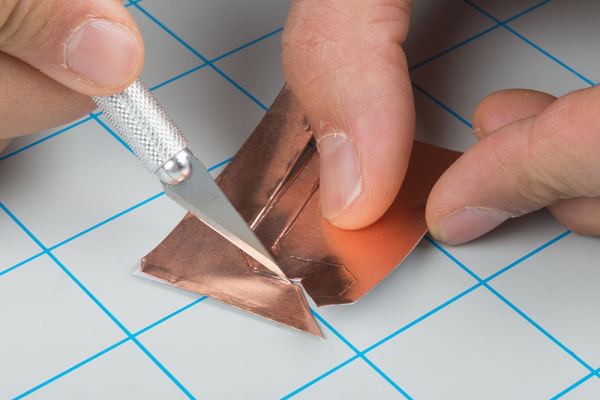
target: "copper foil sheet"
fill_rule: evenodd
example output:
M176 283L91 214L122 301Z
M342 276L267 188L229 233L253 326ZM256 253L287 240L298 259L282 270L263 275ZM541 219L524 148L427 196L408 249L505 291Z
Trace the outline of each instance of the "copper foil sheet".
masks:
M374 287L406 257L427 231L424 214L427 196L438 177L461 154L415 141L405 181L393 205L379 221L364 229L349 231L334 228L321 214L319 206L319 160L312 142L312 133L302 110L289 88L285 87L259 125L216 181L272 254L288 278L299 281L318 306L353 303ZM311 314L301 289L297 286L269 276L269 271L243 253L189 213L164 241L142 260L142 272L183 288L197 292L280 323L320 336L320 331Z

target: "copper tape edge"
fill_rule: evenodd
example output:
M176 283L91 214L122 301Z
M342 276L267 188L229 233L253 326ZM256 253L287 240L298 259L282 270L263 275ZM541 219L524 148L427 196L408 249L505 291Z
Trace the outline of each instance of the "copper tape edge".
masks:
M360 231L345 231L333 227L320 213L318 196L318 156L303 160L302 168L294 171L312 136L299 103L286 85L259 125L217 180L224 192L240 212L252 225L258 236L272 253L286 275L299 281L318 306L353 303L368 292L397 267L419 242L427 231L424 216L426 199L436 180L460 153L417 142L414 146L405 181L392 207L379 221ZM303 296L300 310L293 294L273 283L275 279L257 274L235 247L223 239L210 233L210 229L192 215L187 215L163 242L143 259L142 272L291 327L322 337ZM263 295L265 288L278 300L273 302ZM242 292L253 301L237 296Z

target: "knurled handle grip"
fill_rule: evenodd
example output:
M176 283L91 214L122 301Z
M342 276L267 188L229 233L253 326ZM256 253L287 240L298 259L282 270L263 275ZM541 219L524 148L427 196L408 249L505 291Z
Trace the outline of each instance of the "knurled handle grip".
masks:
M111 96L101 97L93 97L94 100L112 124L116 132L128 145L148 171L154 172L160 168L168 161L187 147L189 143L176 125L139 77L135 82L122 92Z

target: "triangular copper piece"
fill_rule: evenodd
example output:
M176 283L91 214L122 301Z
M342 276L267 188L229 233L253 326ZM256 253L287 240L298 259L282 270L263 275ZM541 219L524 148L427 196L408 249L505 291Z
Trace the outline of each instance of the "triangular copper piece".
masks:
M287 277L298 280L317 305L354 303L390 273L410 252L426 233L425 206L428 194L439 176L461 154L415 141L405 181L394 203L381 219L367 228L355 231L338 230L322 217L319 206L319 165L307 120L297 100L286 86L256 129L217 180L220 187L272 254ZM208 296L244 310L310 333L321 336L300 288L295 285L273 278L254 261L245 257L237 248L214 233L189 213L169 236L153 251L143 259L142 272L176 285Z
M306 332L322 337L301 289L297 285L272 277L269 271L256 262L252 264L239 250L205 225L192 214L188 214L161 244L143 259L141 271L179 287L200 293L238 308ZM217 179L218 185L253 229L275 196L311 139L311 134L306 128L304 114L289 90L284 90L251 136ZM277 135L284 131L288 135Z
M229 243L189 212L177 227L159 246L143 259L142 272L161 279L173 285L205 295L230 305L294 328L322 337L321 333L311 313L301 288L297 285L256 272L247 265L239 249ZM220 246L207 249L198 243L218 243Z

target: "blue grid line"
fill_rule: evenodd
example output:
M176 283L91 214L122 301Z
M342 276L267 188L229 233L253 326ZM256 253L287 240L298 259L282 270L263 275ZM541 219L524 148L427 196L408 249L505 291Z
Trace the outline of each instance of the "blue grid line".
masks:
M84 235L108 223L160 197L166 193L161 192L105 220L100 223L93 226L48 249L49 252ZM82 362L32 389L17 398L21 398L33 392L72 371L123 343L130 340L130 337L120 342ZM206 295L158 321L132 335L135 337L143 333L192 306L204 300ZM0 272L1 276L47 253L47 250L40 253L11 267L4 271ZM34 238L26 228L11 214L1 202L0 206L19 226L23 230L40 246L42 244ZM211 171L229 162L233 158L229 158L209 168L208 171Z
M502 26L506 29L518 37L537 50L560 65L564 68L578 77L591 86L595 86L594 82L568 65L549 53L549 52L545 50L520 34L513 29L505 25Z
M409 68L409 71L416 69L446 54L451 51L464 45L494 30L499 27L503 26L507 23L512 21L536 9L553 0L545 0L540 3L529 8L502 22L498 20L494 21L498 23L496 25L481 32L431 57ZM486 16L491 17L490 14ZM482 10L479 11L483 12Z
M135 2L134 5L137 8L149 18L179 42L185 47L207 64L220 75L224 78L249 98L265 111L269 109L268 108L241 86L218 68L210 61L197 51L184 41L172 31L168 28L156 18Z
M408 329L441 310L458 300L482 285L480 282L471 287L437 307L424 314L401 328L370 346L361 352L362 354L366 354L388 341L402 333ZM332 369L314 380L309 382L287 396L284 398L288 398L311 386L327 376L355 359L359 357L358 352L357 355Z
M483 285L494 294L523 318L531 324L552 341L572 357L589 370L593 373L600 378L597 372L574 352L567 347L536 322L497 291L489 285L485 284Z
M412 86L418 90L445 110L448 112L464 124L470 128L473 129L473 127L471 123L466 120L461 116L453 110L451 109L443 103L419 86L413 82L411 82Z
M125 210L120 212L97 224L80 232L49 248L48 250L52 251L106 224L138 208L160 197L166 193L163 191ZM0 272L0 276L1 276L33 260L46 253L42 251L36 255L29 258L19 263ZM234 158L231 157L207 169L208 173L230 162Z
M52 251L98 228L138 208L166 194L163 191L125 210L118 213L91 227L86 229L71 237L49 248L48 250Z
M451 47L409 68L409 72L410 72L452 51L482 36L502 26L499 22L498 24L479 33Z
M283 31L283 27L281 27L277 29L254 40L226 53L211 60L209 61L212 63L216 62L224 58L240 51L250 46L270 37L278 33Z
M571 72L590 85L594 86L593 82L578 72L547 52L506 25L507 23L516 19L546 4L553 0L545 0L514 16L504 21L500 21L476 5L467 0L463 0L483 14L498 24L444 51L435 55L424 61L410 68L409 71L411 71L426 64L443 55L469 42L501 26L503 27L527 43ZM472 129L472 124L465 119L456 112L419 86L415 83L411 82L413 87L418 90L468 127Z
M125 141L118 135L97 116L93 116L93 119L100 125L109 133L120 143L130 152L135 155L133 151Z
M0 162L19 153L45 141L50 139L62 133L86 122L93 118L89 116L70 125L54 133L36 141L20 149L14 151L4 156L0 157Z
M210 60L210 64L216 62L231 55L240 51L241 50L259 42L282 31L283 27L278 29L243 45L222 55ZM183 73L160 84L150 89L153 90L152 91L192 73L202 68L210 65L209 62L203 62L202 64L188 71Z
M351 359L351 360L355 359L359 356L356 356ZM478 284L476 285L477 287L481 285L482 284ZM493 279L493 277L489 277L491 278L487 278L489 279ZM567 232L566 234L570 233L571 232ZM496 275L497 277L498 272ZM44 253L39 253L42 254ZM592 375L591 373L590 376ZM141 0L137 0L139 1ZM550 0L548 0L548 1L549 1ZM546 0L546 2L547 2L547 1ZM544 3L545 3L545 2L544 1ZM441 104L440 103L440 105L441 105ZM443 106L443 105L442 104L442 106ZM548 243L548 245L549 245L549 244ZM508 268L508 267L507 266L507 268ZM495 276L494 275L494 277L495 277ZM348 363L348 362L347 361L347 363ZM345 364L344 363L344 365L345 365Z
M0 203L0 207L27 235L41 248L44 253L47 253L47 249L44 246L24 225L19 219L17 219L15 215L1 202Z
M503 21L501 22L504 24L511 22L516 19L540 7L548 3L553 0L545 0L541 2L519 13L514 16Z
M367 353L413 326L463 297L474 290L494 279L503 273L513 268L519 264L570 234L571 232L567 231L535 249L506 267L484 279L437 307L428 312L396 331L382 339L363 351L363 353ZM432 239L428 236L424 237L431 243Z
M192 48L176 36L157 20L148 14L145 10L140 10L144 13L156 23L164 29L187 48L203 60L206 60L203 64L155 86L151 90L156 89L187 75L199 69L224 58L238 51L280 32L283 28L278 29L222 55L217 57L209 62ZM553 0L546 0L502 22L496 20L498 24L438 54L408 69L411 71L481 36L486 33L523 15ZM44 141L56 136L61 133L67 130L102 114L102 113L92 114L89 117L77 123L25 147L0 158L1 161ZM445 109L465 123L466 121L440 102L419 88L423 92L430 98ZM133 5L143 0L131 0L125 7ZM489 18L494 19L491 15L480 9L479 11L487 15ZM261 105L262 108L266 110L265 106ZM466 125L471 125L467 121Z
M49 251L33 233L27 229L23 223L13 214L8 210L2 202L0 202L0 208L4 210L9 216L55 263L102 311L141 349L159 368L164 372L179 389L191 399L194 399L190 392L149 352L129 331L91 292L56 258L53 253Z
M52 251L84 235L116 219L158 198L166 193L163 191L125 210L118 213L95 225L80 232L49 248L48 247L48 251ZM0 271L0 277L5 274L39 257L46 253L43 251L3 271ZM216 167L212 167L213 169Z
M191 399L196 399L175 377L158 361L154 355L147 350L145 346L143 346L135 336L131 336L131 340L155 363L175 384L187 397Z
M225 165L230 162L233 158L234 157L231 157L215 165L207 170L209 172L222 166Z
M108 352L113 349L116 348L130 340L129 338L126 338L99 352L85 360L75 365L47 380L34 387L23 393L13 398L13 400L18 400L23 398L35 392L53 382L84 365Z
M311 309L314 316L322 323L353 351L364 361L370 366L391 385L405 397L409 400L413 399L397 384L390 378L360 351L353 345L340 333L327 322L326 320L313 310Z
M0 271L0 277L5 274L12 271L25 264L38 258L44 254L46 253L42 252L41 252L33 256L10 267L2 271Z
M481 282L479 282L457 295L426 313L370 346L361 352L367 354L378 347L434 314L467 295L469 293L482 286L486 283L500 275L499 273L495 273ZM534 255L570 234L569 230L537 248L501 270L503 273L514 267ZM356 358L354 357L350 360L348 360L344 363L339 365L329 372L324 374L291 393L296 394L322 379L334 371ZM427 241L432 241L429 237L426 236Z
M482 283L478 283L474 285L455 296L438 306L414 320L370 346L363 351L364 354L368 353L402 333L412 327L429 317L457 301L473 291L478 288L482 286Z
M198 304L209 298L206 296L201 296L201 297L186 305L166 316L153 323L133 334L134 338L150 330L177 315Z
M125 7L129 7L134 3L136 3L142 0L130 0L125 4L124 5Z
M202 63L202 64L187 71L180 74L161 83L149 89L153 91L164 86L182 78L198 70L207 66L209 64L205 63Z
M551 54L517 32L513 29L506 25L506 22L502 22L478 6L473 3L469 0L462 0L478 11L494 21L498 23L507 30L540 52L544 55L552 60L587 83L591 86L594 86L594 83L589 79ZM540 6L548 3L548 1L544 1Z
M364 350L362 353L365 354L371 351L430 316L434 314L484 284L478 283L439 306L418 318L410 323ZM483 280L487 282L495 278L518 264L543 250L571 233L570 230L549 241L511 264L498 272ZM357 355L353 357L293 392L283 398L289 398L307 388L359 357L358 353ZM201 301L205 298L201 298L166 317L132 335L137 336ZM119 216L123 215L160 196L163 192L148 199L110 218L103 223L99 224L95 228L115 219ZM50 251L92 230L92 227L59 244L50 249ZM210 170L217 168L222 164L230 161L227 160L222 163L211 167ZM87 361L82 362L80 366L97 357L95 355ZM18 264L17 267L32 260L29 259ZM41 387L56 379L53 378L40 386ZM39 255L32 257L32 259L37 257L46 253L40 253ZM330 327L328 323L323 320L324 324ZM348 343L350 347L357 351L353 346Z
M279 28L274 31L267 34L226 53L210 61L197 52L190 46L178 37L149 13L140 7L136 5L136 7L177 40L189 50L191 51L203 61L203 64L193 68L168 80L151 88L152 91L168 84L192 73L206 66L209 66L218 72L235 86L258 104L262 109L266 111L269 109L262 104L235 82L215 67L213 63L237 52L253 44L257 43L282 31L284 28ZM97 114L91 114L91 117L103 127L116 139L131 152L133 152L126 142L109 127L97 117L103 113L99 113ZM219 166L227 163L231 158L224 161L217 166Z
M44 387L62 377L85 365L125 343L130 341L132 339L128 337L106 348L60 373L18 396L13 399L15 400L20 399ZM142 329L132 335L134 337L138 336L166 321L197 304L205 300L208 297L204 296L164 317Z
M343 367L360 357L358 355L354 355L354 356L345 361L321 375L309 382L287 395L281 398L281 400L286 400L292 397L308 388L318 382L322 380Z
M152 91L173 82L215 62L220 60L239 51L278 33L284 29L280 28L276 30L226 53L217 57L209 62L205 62L200 65L167 80L151 88ZM99 112L97 113L92 113L87 117L70 125L63 129L37 141L12 152L4 156L0 157L0 162L6 159L32 147L67 131L92 119L98 121L98 117L104 113ZM132 0L127 6L143 1L144 0ZM258 105L266 111L267 109L264 105L260 104ZM119 141L123 143L118 136L115 136ZM114 133L109 129L109 131L114 137ZM101 121L100 124L106 126Z
M600 378L600 375L588 364L576 354L557 339L512 303L473 272L452 255L437 243L428 237L425 238L427 240L457 265L485 287L498 298L512 309L519 315L527 321L558 346L582 365L591 372L595 374Z
M484 282L488 282L510 269L536 254L572 233L569 229L567 231L553 239L529 253L519 259L506 267L491 275L484 280Z
M213 59L209 61L194 49L177 36L164 25L146 11L136 4L143 0L131 0L125 7L134 5L163 29L205 62L201 65L193 68L192 69L155 86L151 90L157 89L194 72L208 65L216 70L239 89L256 102L262 108L266 111L268 108L263 105L235 82L228 77L215 67L213 63L278 33L282 31L283 27L277 29L267 34ZM96 120L127 148L131 151L124 141L101 121L98 117L104 113L100 112L98 113L90 113L90 116L62 130L0 158L0 161L25 150L92 119ZM500 26L500 22L499 24L459 44L454 46L435 56L415 66L411 67L412 70L476 38ZM416 88L423 92L423 93L467 125L471 125L456 113L419 87ZM510 21L551 0L545 0L545 1L513 17L506 21Z
M549 400L555 400L560 398L571 391L579 386L594 376L597 376L598 372L600 372L600 369L597 369L596 371L589 374L584 377L556 395Z

